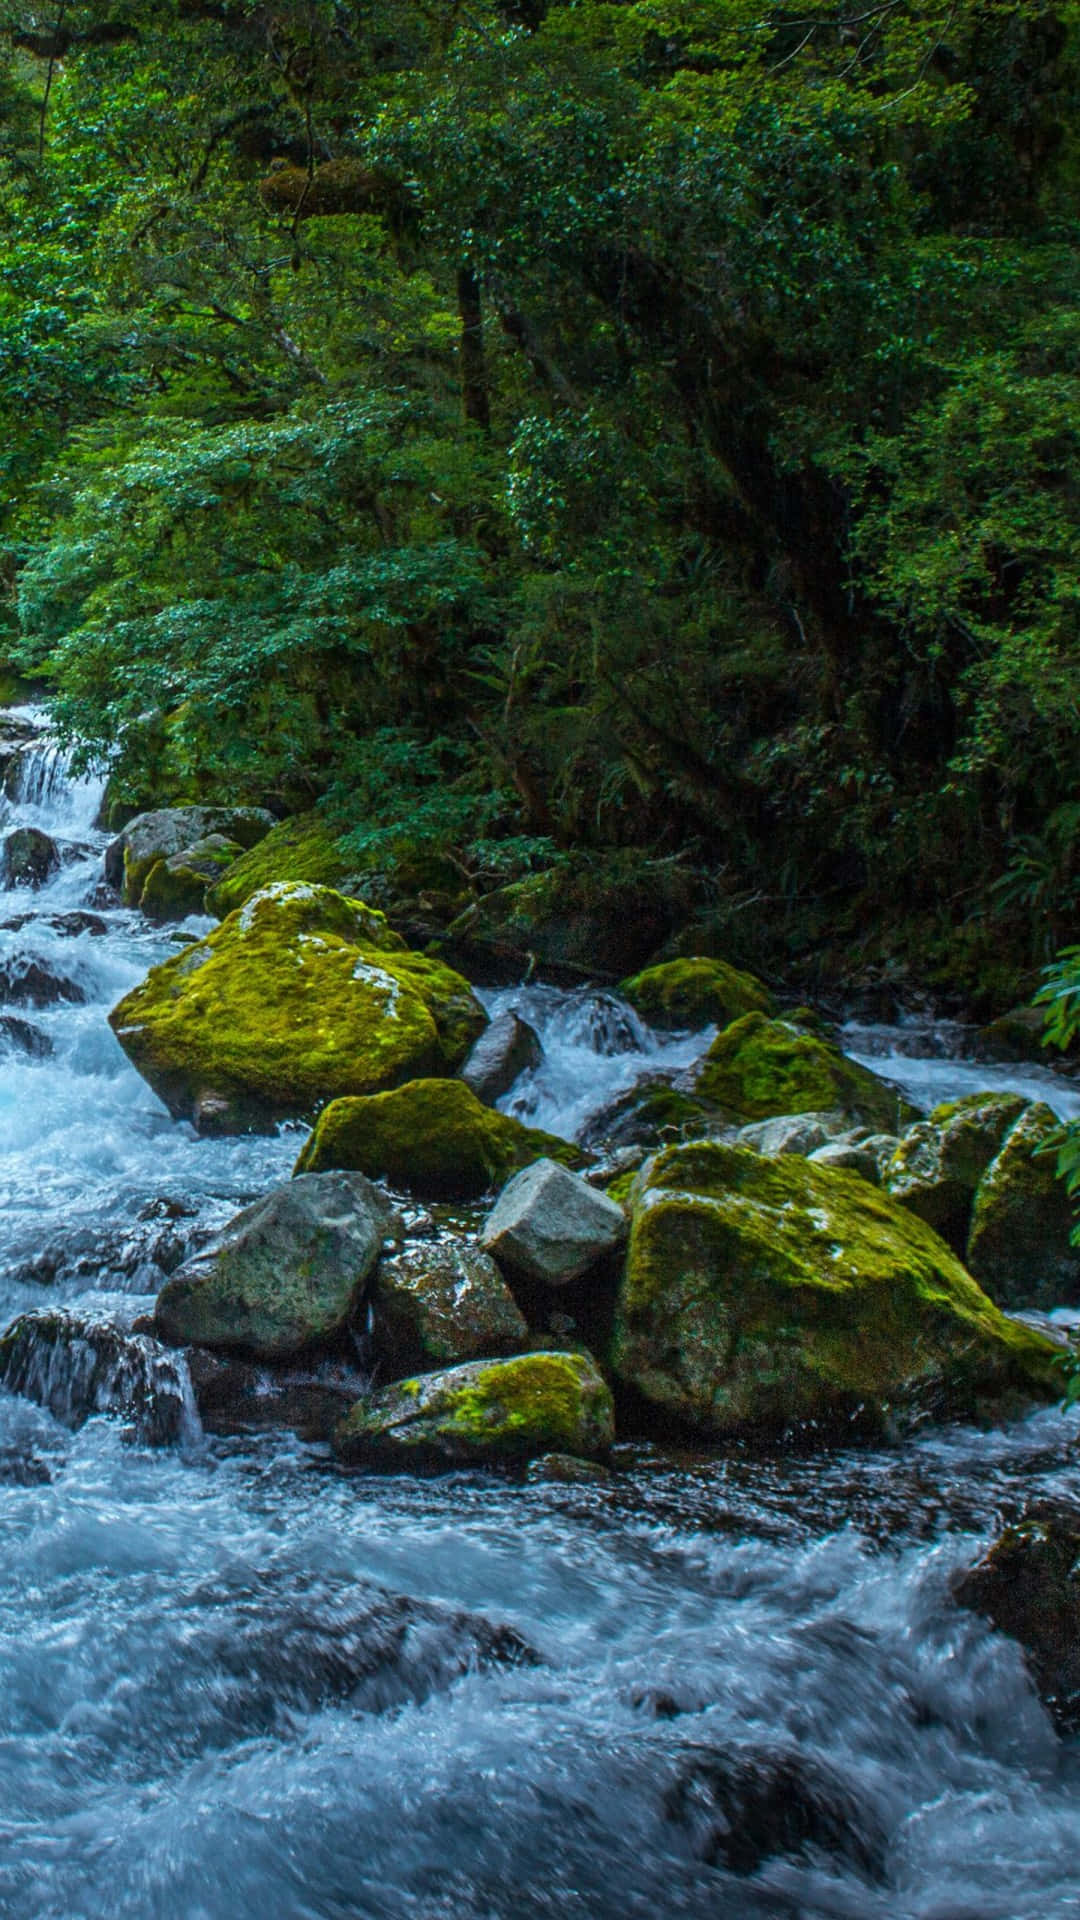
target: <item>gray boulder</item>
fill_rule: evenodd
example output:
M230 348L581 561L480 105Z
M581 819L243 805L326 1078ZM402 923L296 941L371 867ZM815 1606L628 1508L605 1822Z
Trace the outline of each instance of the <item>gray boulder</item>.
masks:
M942 1235L962 1258L965 1254L976 1188L1007 1135L1023 1113L1027 1103L1019 1094L986 1092L937 1106L927 1119L909 1128L882 1169L882 1182L888 1192Z
M7 887L26 885L36 887L42 885L60 865L60 856L56 845L49 835L38 828L27 826L16 829L5 837L0 854L0 882Z
M529 1338L527 1324L494 1261L485 1253L465 1243L420 1243L380 1263L372 1293L373 1332L376 1357L396 1370L397 1374L440 1367L476 1358L520 1351Z
M789 1154L805 1157L849 1130L849 1116L840 1109L777 1116L742 1127L733 1138L736 1144L770 1157Z
M212 1245L182 1266L159 1293L154 1316L155 1332L168 1343L240 1352L266 1360L283 1359L334 1339L343 1332L355 1312L393 1221L385 1199L362 1175L338 1171L298 1176L240 1212Z
M523 1071L538 1067L542 1058L542 1046L535 1030L512 1011L506 1011L495 1018L475 1043L460 1071L460 1076L481 1101L492 1106L514 1083Z
M1056 1157L1050 1143L1059 1126L1055 1116L1044 1103L1034 1103L1026 1108L982 1177L976 1191L967 1248L967 1267L990 1297L1006 1309L1046 1309L1080 1302L1080 1249L1070 1243L1076 1215L1063 1183L1056 1178Z
M191 807L153 810L136 816L110 845L105 854L105 879L122 892L126 905L138 906L146 880L154 866L192 847L212 835L221 835L247 849L257 844L275 824L274 816L265 809L250 807Z
M880 1180L878 1160L872 1150L857 1142L840 1139L826 1143L806 1156L814 1164L851 1171L858 1174L873 1185L878 1185Z
M563 1286L583 1275L594 1263L617 1248L626 1236L627 1224L622 1211L612 1200L590 1187L586 1181L546 1157L535 1162L507 1183L482 1228L479 1244L509 1273L551 1286Z

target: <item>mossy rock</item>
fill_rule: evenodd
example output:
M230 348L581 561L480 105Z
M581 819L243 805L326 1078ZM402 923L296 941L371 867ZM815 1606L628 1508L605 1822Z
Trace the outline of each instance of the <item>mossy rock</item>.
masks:
M895 1087L846 1057L834 1045L791 1022L771 1019L756 1011L740 1018L716 1036L695 1079L695 1093L744 1121L832 1109L844 1111L877 1130L892 1130L919 1117Z
M857 1176L790 1157L772 1159L714 1141L668 1149L648 1165L636 1182L627 1269L617 1308L613 1350L614 1369L661 1417L711 1436L809 1423L840 1426L857 1414L876 1426L893 1409L967 1413L986 1397L1052 1398L1061 1392L1054 1347L1034 1331L1007 1320L929 1227Z
M721 1117L713 1105L673 1086L666 1077L649 1076L621 1094L589 1121L581 1136L582 1144L590 1150L612 1152L624 1147L642 1145L653 1149L681 1138L701 1138L716 1130Z
M1027 1103L1021 1095L988 1092L943 1104L908 1130L881 1171L885 1190L934 1228L961 1257L965 1255L975 1191L984 1172L997 1153L1006 1134L1021 1116Z
M408 952L377 911L322 887L278 885L263 890L207 937L159 966L114 1009L109 1021L128 1055L176 1116L191 1118L203 1128L234 1132L287 1117L310 1117L326 1100L378 1092L412 1077L454 1070L487 1020L465 979L435 961Z
M207 889L244 852L239 843L219 833L203 837L181 853L156 862L149 871L138 902L140 910L148 917L159 920L177 919L204 912Z
M451 923L447 937L452 944L492 958L516 962L530 956L552 968L616 978L633 972L649 958L686 914L693 889L688 878L674 869L650 866L644 855L629 853L610 860L564 865L522 879L487 895Z
M569 1143L484 1106L462 1081L418 1077L396 1090L367 1097L336 1099L323 1111L297 1162L297 1173L336 1167L353 1169L425 1197L448 1200L477 1198L520 1168L546 1155L572 1167L581 1164L581 1152Z
M358 882L357 865L340 852L337 838L319 813L310 813L280 822L254 847L237 859L207 892L206 909L222 918L244 905L251 896L273 883L312 884L347 891Z
M590 1356L575 1353L535 1352L504 1360L481 1361L399 1382L355 1406L334 1433L334 1449L346 1462L388 1464L483 1464L516 1463L556 1451L587 1457L603 1456L615 1439L611 1394Z
M520 1352L528 1343L528 1325L492 1257L463 1241L417 1244L380 1263L371 1292L372 1332L377 1360L398 1373L442 1367L476 1358Z
M105 876L109 883L120 888L126 905L137 907L152 867L188 850L212 835L228 838L248 850L273 829L274 817L265 809L250 807L209 807L196 805L152 810L132 819L105 852Z
M712 1024L725 1026L746 1014L757 1011L771 1016L776 1010L773 994L759 980L719 959L698 956L659 963L623 981L618 991L656 1029L699 1028Z
M1046 1150L1060 1126L1049 1106L1034 1102L1021 1115L983 1176L976 1191L967 1250L968 1266L979 1282L1000 1305L1013 1309L1046 1309L1080 1302L1080 1248L1070 1244L1076 1215L1063 1183L1056 1177L1056 1154Z

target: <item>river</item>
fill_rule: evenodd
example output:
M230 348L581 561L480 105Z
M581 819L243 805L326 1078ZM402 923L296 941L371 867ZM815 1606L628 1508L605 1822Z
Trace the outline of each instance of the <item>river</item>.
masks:
M1076 1414L1050 1410L1000 1431L928 1430L904 1446L814 1455L672 1455L620 1447L611 1476L575 1486L459 1473L428 1479L344 1474L318 1449L281 1436L149 1448L109 1417L78 1425L0 1392L0 1916L25 1920L609 1920L661 1915L733 1920L1041 1920L1080 1913L1080 1754L1052 1731L1013 1644L949 1601L950 1574L974 1559L1004 1513L1034 1493L1080 1497ZM0 970L7 1013L38 1028L37 1055L8 1027L0 1043L0 1325L28 1307L62 1304L126 1325L191 1239L290 1170L300 1136L208 1141L169 1119L110 1036L106 1009L171 946L173 937L100 900L99 788L67 779L62 758L43 742L21 756L3 825L41 824L63 845L65 864L43 888L0 896ZM549 1044L549 1079L527 1096L546 1124L578 1125L643 1065L679 1065L701 1041L658 1041L610 1002L531 994ZM770 1782L789 1807L789 1851L752 1857ZM82 998L29 1005L28 969L36 963ZM934 1060L932 1094L967 1088L968 1064ZM929 1062L894 1048L898 1074L930 1075ZM1067 1108L1076 1091L1053 1078L1039 1083ZM979 1084L1015 1083L1005 1067L976 1071ZM798 1806L817 1811L800 1835Z

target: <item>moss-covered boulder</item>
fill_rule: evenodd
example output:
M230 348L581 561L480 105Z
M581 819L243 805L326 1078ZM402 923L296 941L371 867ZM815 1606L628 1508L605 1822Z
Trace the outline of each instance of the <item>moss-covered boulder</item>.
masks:
M966 1251L974 1194L982 1176L997 1153L1007 1132L1017 1122L1027 1103L1021 1095L994 1092L974 1095L935 1108L926 1121L916 1123L906 1132L882 1170L882 1184L889 1193L934 1228L962 1258Z
M334 1100L323 1112L297 1163L298 1172L336 1167L351 1168L428 1198L451 1200L477 1198L520 1168L545 1155L575 1166L583 1156L573 1145L484 1106L462 1081L421 1077L391 1092L365 1097Z
M789 1021L772 1020L755 1011L734 1022L715 1038L696 1077L695 1092L746 1122L774 1116L838 1109L877 1129L888 1130L918 1117L896 1088L842 1054L831 1042Z
M1059 1125L1054 1114L1044 1103L1033 1103L1023 1112L979 1182L973 1205L967 1251L968 1266L988 1294L1003 1307L1044 1309L1080 1302L1080 1249L1070 1243L1075 1214L1063 1183L1056 1178L1056 1154L1046 1150Z
M796 1423L841 1423L856 1414L878 1422L892 1409L970 1410L981 1398L1015 1391L1030 1398L1060 1393L1054 1347L1039 1335L1004 1318L931 1228L855 1175L812 1165L794 1156L770 1159L736 1147L710 1142L667 1149L644 1169L637 1184L626 1273L618 1303L613 1350L615 1372L662 1416L711 1436Z
M583 859L525 877L472 903L449 927L448 939L454 946L497 961L503 959L515 965L530 954L551 968L616 978L637 971L686 916L694 888L685 873L668 863L651 863L639 853L630 851L607 859Z
M371 1292L372 1332L377 1363L397 1374L443 1367L475 1358L518 1353L528 1341L527 1323L493 1259L480 1249L459 1240L416 1244L379 1264Z
M414 1076L454 1071L487 1019L464 978L437 962L406 950L378 912L326 888L280 885L264 889L208 936L155 969L112 1011L111 1024L126 1052L175 1115L224 1132L268 1124L281 1117L309 1117L325 1100L377 1092Z
M656 1029L699 1028L712 1024L724 1026L750 1012L775 1013L775 1001L769 989L751 974L741 971L721 960L698 956L659 963L622 981L619 992Z
M218 877L207 896L207 910L223 918L244 905L252 895L275 883L320 885L347 892L358 882L357 863L340 852L337 837L320 814L313 812L280 822Z
M578 1353L538 1352L503 1360L482 1361L404 1380L358 1404L335 1431L334 1446L340 1457L349 1462L388 1464L486 1464L515 1463L555 1451L590 1457L606 1454L615 1438L611 1394L590 1357Z
M255 846L274 826L274 816L262 808L192 806L152 810L136 816L110 845L105 854L105 879L121 890L126 905L137 906L150 871L159 862L180 854L211 835L221 835L245 849Z
M180 853L156 862L149 871L138 902L141 911L150 918L159 920L177 919L204 912L207 889L243 853L239 843L221 834L208 835Z
M154 1330L166 1343L238 1352L263 1360L282 1360L331 1341L344 1332L358 1306L368 1278L375 1266L392 1216L384 1196L357 1174L334 1172L292 1180L239 1212L213 1244L177 1270L157 1297Z

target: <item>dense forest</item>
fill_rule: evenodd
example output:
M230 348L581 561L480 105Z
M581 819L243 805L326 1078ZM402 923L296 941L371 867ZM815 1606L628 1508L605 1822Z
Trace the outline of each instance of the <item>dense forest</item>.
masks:
M445 915L528 874L560 873L587 891L647 886L676 942L849 979L868 970L1007 1005L1070 934L1080 896L1077 231L1080 9L989 0L655 0L611 5L557 0L111 0L40 7L3 0L0 87L0 565L3 651L11 674L49 682L62 725L111 765L116 808L209 798L322 814L384 902L421 895Z

